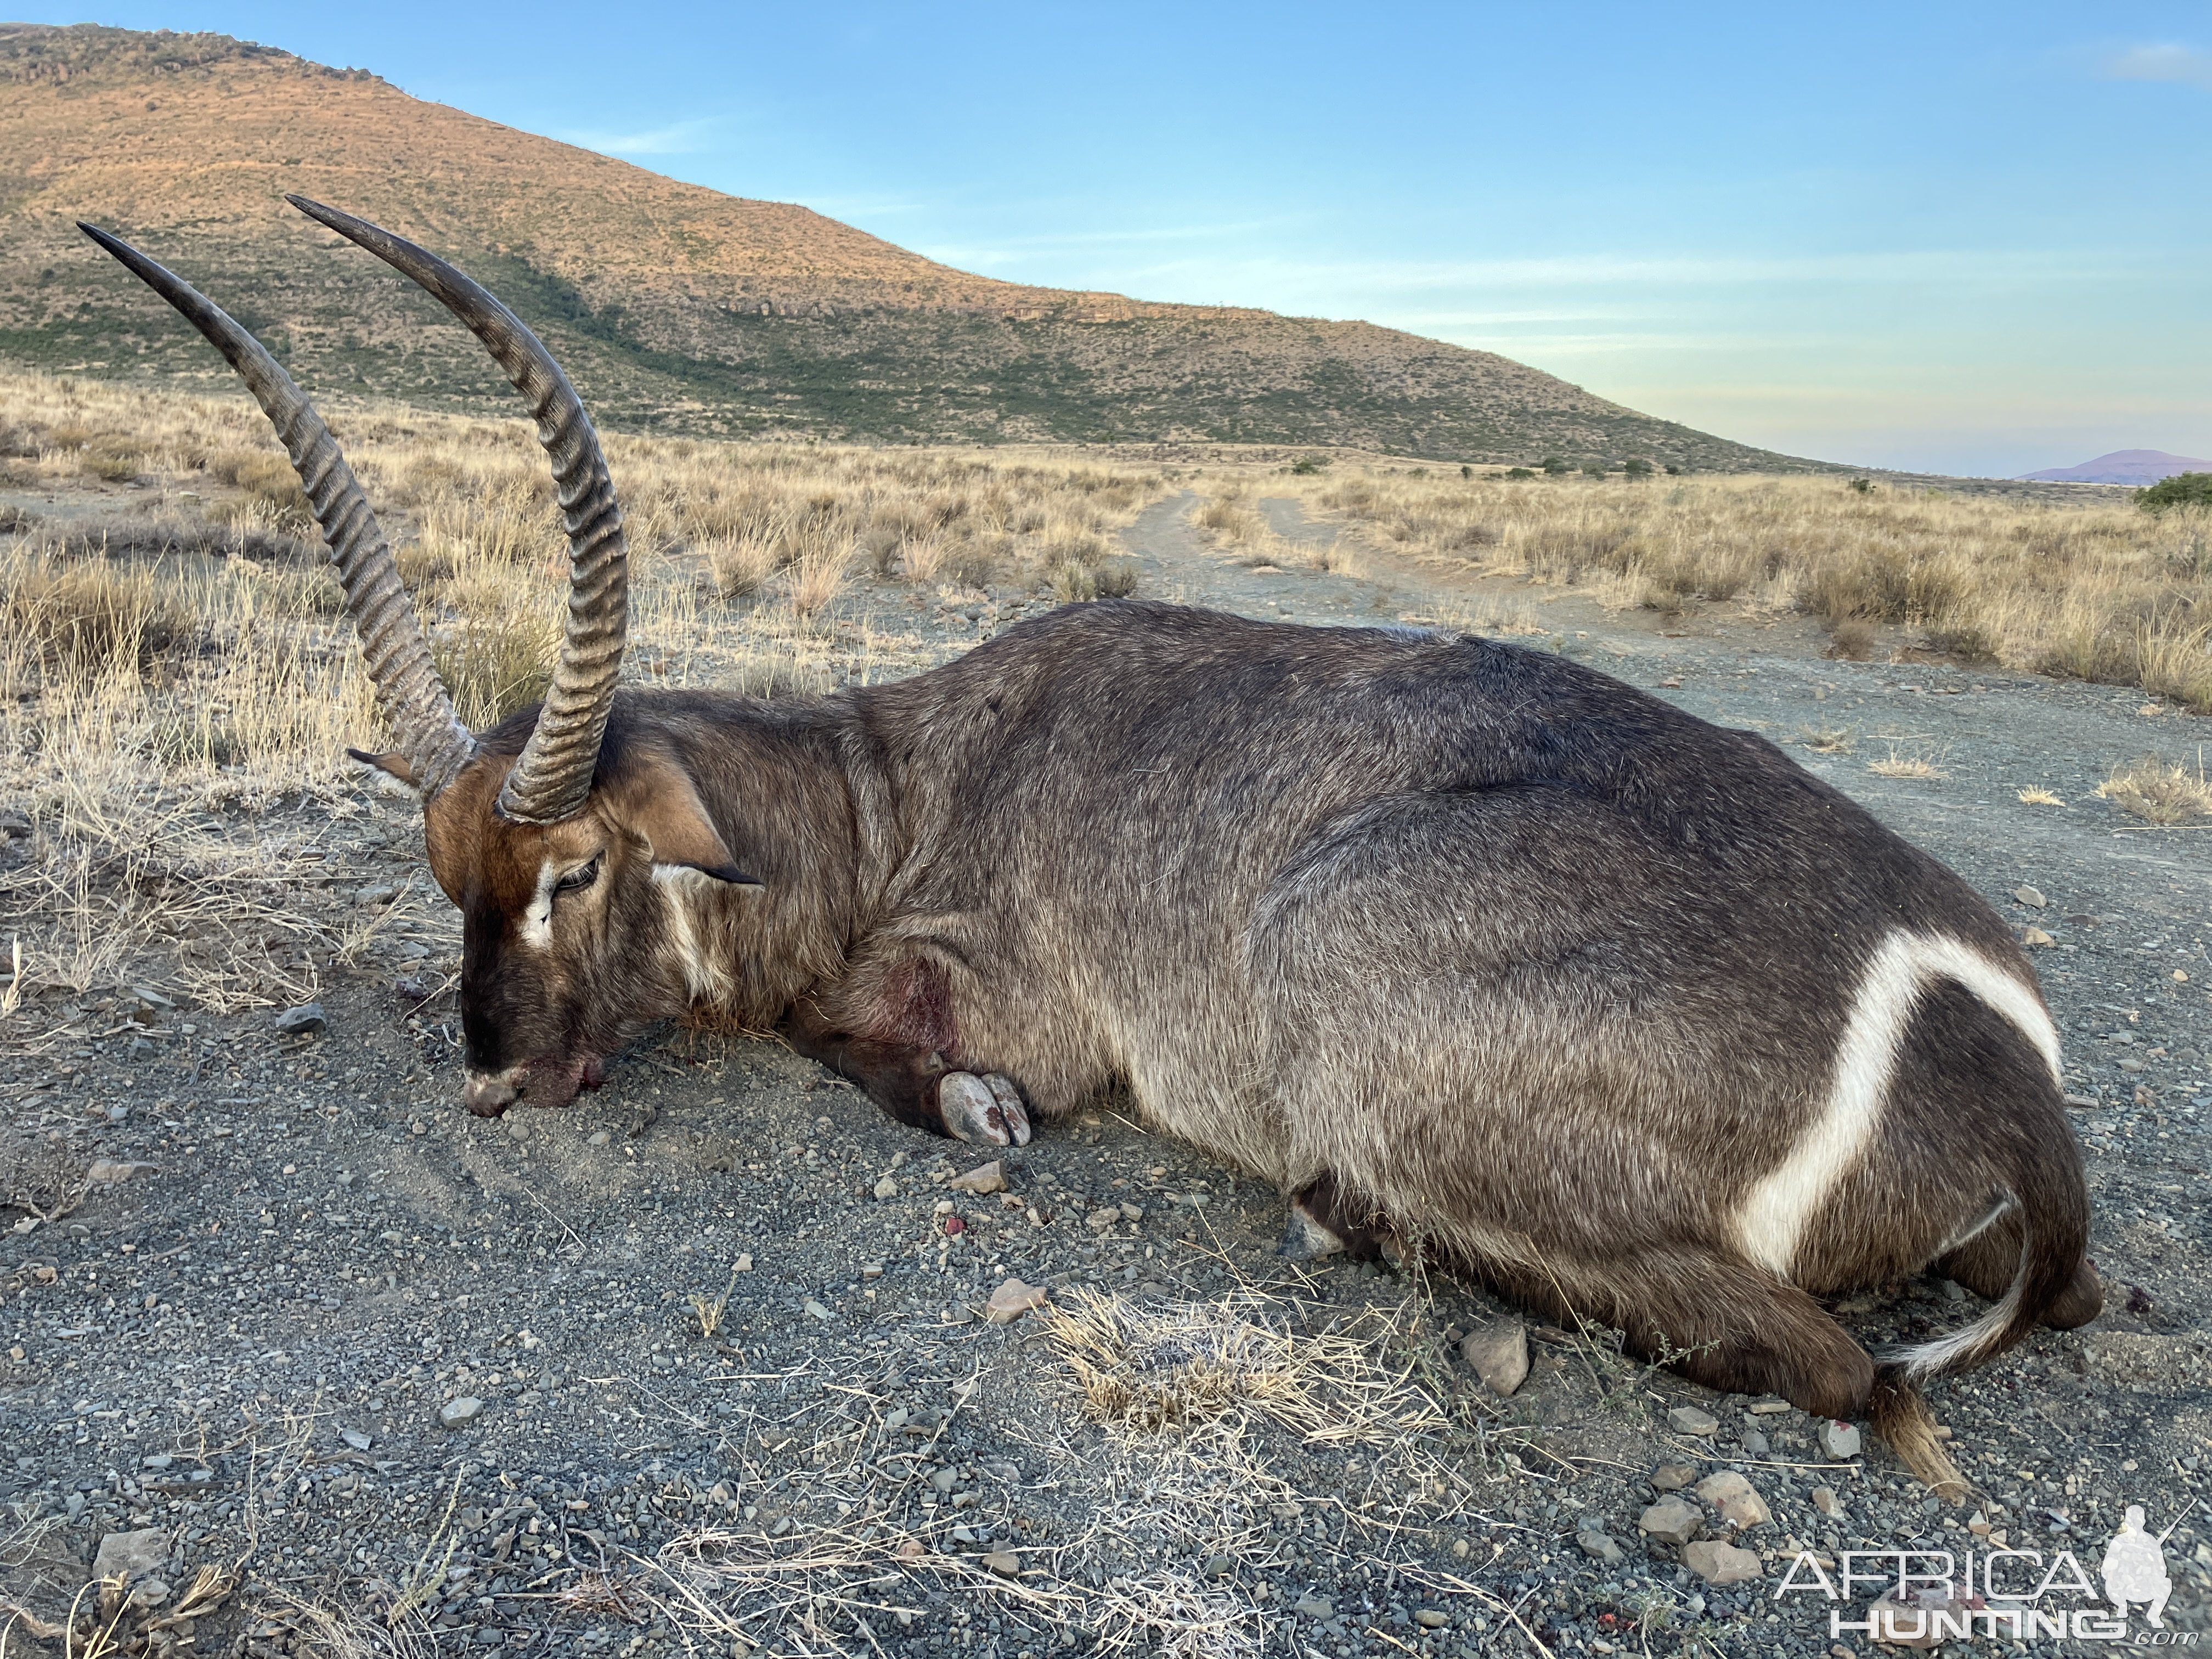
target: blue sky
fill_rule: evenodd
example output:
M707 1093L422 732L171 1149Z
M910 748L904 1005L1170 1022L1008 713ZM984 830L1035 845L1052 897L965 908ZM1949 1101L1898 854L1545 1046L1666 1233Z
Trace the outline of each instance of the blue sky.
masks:
M1009 279L1377 321L1516 357L1633 406L1769 447L1861 464L2004 475L2136 446L2212 457L2212 5L1644 5L902 7L610 5L303 7L224 0L108 5L92 21L224 31L382 75L409 91L734 193L800 202L948 263Z

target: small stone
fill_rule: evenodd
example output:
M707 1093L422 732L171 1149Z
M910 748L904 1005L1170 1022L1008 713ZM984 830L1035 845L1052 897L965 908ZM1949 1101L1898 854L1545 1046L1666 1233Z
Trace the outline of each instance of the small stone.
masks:
M753 1271L753 1260L750 1254L740 1254L732 1261L732 1273L744 1273Z
M87 1170L87 1180L95 1185L114 1184L130 1179L143 1167L132 1162L95 1158Z
M1502 1320L1467 1337L1461 1345L1462 1359L1477 1372L1486 1390L1497 1397L1510 1397L1522 1384L1531 1369L1526 1322L1516 1318Z
M1754 1459L1765 1459L1771 1450L1770 1441L1765 1434L1756 1430L1746 1431L1741 1437L1742 1448L1747 1455Z
M1838 1460L1856 1457L1861 1453L1862 1439L1859 1429L1850 1423L1837 1419L1821 1421L1816 1437L1821 1454L1827 1458Z
M918 1560L928 1553L927 1546L921 1540L910 1537L901 1540L895 1553L899 1559L908 1561Z
M1743 1408L1751 1415L1777 1415L1788 1413L1793 1408L1790 1401L1778 1396L1766 1396L1751 1402Z
M989 1571L1005 1577L1015 1577L1021 1572L1021 1562L1018 1554L1011 1551L995 1551L981 1557L982 1565Z
M1845 1512L1844 1504L1832 1488L1821 1485L1812 1489L1809 1495L1811 1502L1822 1515L1832 1518L1841 1518Z
M1607 1565L1617 1565L1624 1559L1624 1553L1615 1540L1603 1532L1585 1531L1578 1533L1577 1541L1580 1548L1587 1554Z
M1002 1161L994 1160L951 1177L947 1184L956 1189L980 1195L1003 1191L1007 1186Z
M1103 1234L1109 1231L1123 1218L1118 1206L1099 1208L1088 1216L1086 1224L1093 1231Z
M827 1321L835 1317L830 1310L816 1298L809 1297L803 1302L804 1311L809 1316L818 1320Z
M1664 1498L1647 1508L1638 1519L1638 1530L1663 1542L1680 1546L1689 1541L1704 1524L1704 1513L1698 1506L1677 1494Z
M1762 1571L1757 1553L1715 1540L1702 1540L1686 1544L1681 1553L1684 1565L1705 1582L1717 1585L1733 1584L1759 1578Z
M172 1466L173 1460L172 1454L159 1453L146 1456L142 1461L142 1467L152 1470L166 1470Z
M1042 1306L1048 1297L1045 1287L1028 1285L1018 1278L1008 1278L993 1291L987 1303L985 1312L988 1322L1002 1325L1011 1323L1023 1314Z
M1206 1565L1206 1571L1208 1577L1218 1578L1229 1577L1234 1570L1234 1564L1231 1557L1223 1553L1218 1553L1209 1558Z
M1698 1478L1698 1465L1682 1461L1669 1461L1657 1465L1650 1479L1655 1489L1662 1492L1678 1491L1692 1484Z
M162 1528L151 1528L127 1533L114 1533L105 1535L100 1543L93 1568L94 1577L103 1578L120 1573L130 1578L158 1571L164 1566L167 1555L167 1533Z
M1747 1528L1766 1524L1772 1519L1770 1509L1745 1476L1734 1471L1721 1471L1710 1475L1697 1485L1697 1494L1720 1512L1733 1527Z
M2053 945L2056 942L2052 935L2038 927L2029 926L2023 930L2022 943L2029 947L2046 947Z
M876 1182L872 1189L872 1196L878 1200L885 1200L897 1198L900 1190L896 1181L890 1176L885 1176Z
M1123 1218L1133 1223L1141 1221L1145 1214L1144 1206L1125 1200L1118 1206Z
M158 1577L147 1577L132 1588L126 1600L126 1605L143 1609L151 1609L159 1607L168 1600L172 1587L165 1581Z
M520 1117L509 1117L506 1123L506 1132L510 1139L519 1141L526 1140L529 1138L530 1131L527 1122Z
M464 1395L448 1401L440 1408L439 1419L441 1426L448 1431L456 1430L473 1420L482 1413L484 1402L478 1397Z
M271 1029L280 1036L309 1036L320 1034L326 1030L327 1021L325 1011L319 1003L313 1001L282 1011L271 1021Z
M1325 1620L1334 1616L1333 1603L1327 1600L1316 1597L1308 1597L1294 1603L1293 1611L1310 1620Z
M1446 1627L1449 1622L1449 1615L1441 1610L1431 1608L1422 1608L1414 1610L1413 1616L1415 1622L1425 1628L1434 1630Z
M341 1438L347 1446L356 1451L368 1451L373 1443L372 1436L356 1429L347 1429L342 1431Z
M394 884L380 884L362 887L356 891L354 897L356 904L366 907L388 903L397 896L398 889Z
M586 1137L586 1145L592 1146L604 1146L609 1144L611 1139L611 1133L604 1128L595 1131Z
M2044 894L2033 886L2024 884L2012 890L2012 896L2021 904L2038 909L2046 908L2047 901Z
M1677 1432L1700 1437L1711 1437L1716 1434L1719 1426L1717 1419L1709 1413L1695 1406L1680 1406L1670 1409L1668 1413L1668 1426Z

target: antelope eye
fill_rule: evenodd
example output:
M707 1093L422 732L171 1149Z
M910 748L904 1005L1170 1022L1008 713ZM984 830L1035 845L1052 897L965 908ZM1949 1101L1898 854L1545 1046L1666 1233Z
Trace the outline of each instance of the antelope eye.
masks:
M600 872L603 855L596 855L586 863L561 878L556 883L553 890L556 895L577 891L587 888L596 881Z

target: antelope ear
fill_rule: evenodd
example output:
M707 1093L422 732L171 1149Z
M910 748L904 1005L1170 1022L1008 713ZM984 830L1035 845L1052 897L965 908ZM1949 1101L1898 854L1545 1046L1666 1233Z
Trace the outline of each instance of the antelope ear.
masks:
M688 774L673 759L663 757L652 760L639 771L627 787L623 821L628 828L648 841L654 864L692 869L732 885L764 884L738 867L723 838L711 821Z
M405 758L397 750L375 753L348 746L345 753L353 759L383 771L410 787L417 787L416 781Z

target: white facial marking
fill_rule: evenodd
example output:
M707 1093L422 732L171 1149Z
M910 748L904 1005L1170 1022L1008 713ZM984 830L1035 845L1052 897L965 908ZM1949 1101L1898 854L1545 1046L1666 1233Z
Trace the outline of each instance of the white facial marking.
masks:
M525 912L519 928L519 936L524 943L540 950L549 949L551 942L550 922L554 890L561 872L550 857L542 864L535 896Z
M1875 1134L1888 1094L1899 1051L1922 989L1932 979L1954 980L2021 1031L2044 1058L2055 1081L2061 1076L2058 1033L2035 994L2013 974L1957 939L1899 932L1893 933L1867 965L1838 1050L1828 1098L1788 1157L1760 1182L1738 1210L1735 1224L1739 1245L1752 1260L1785 1279L1790 1277L1804 1231L1838 1182L1854 1168Z

